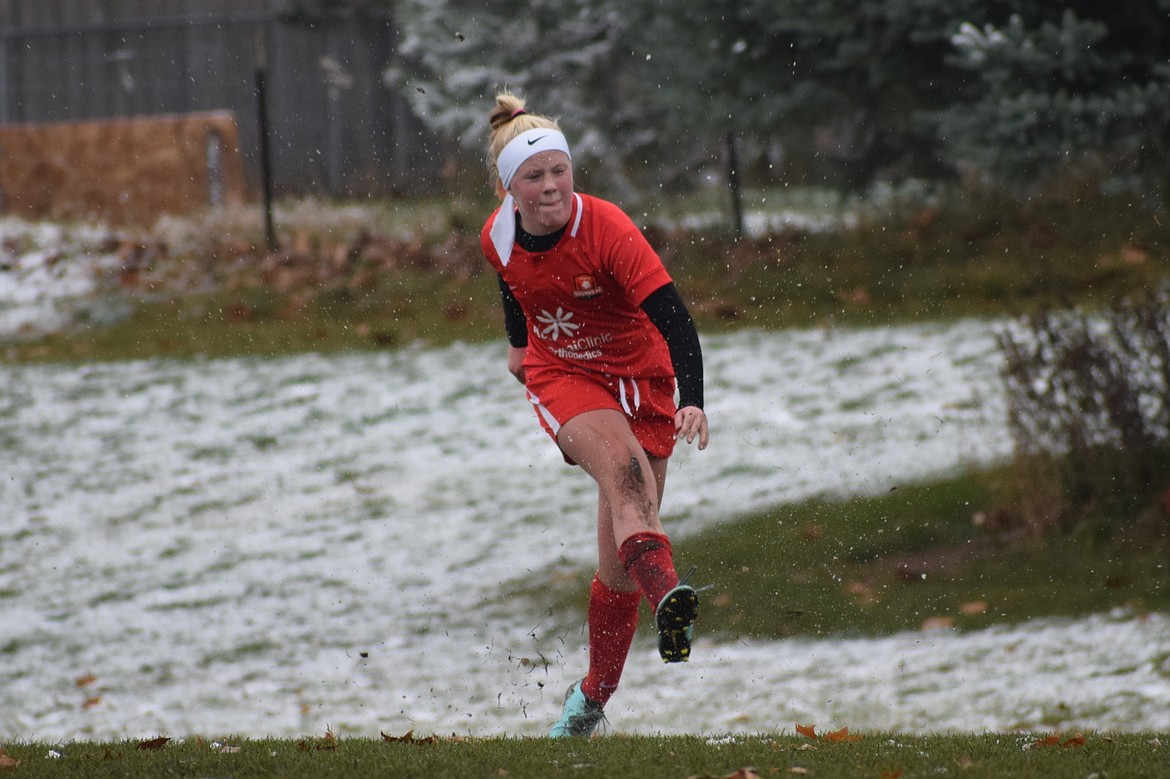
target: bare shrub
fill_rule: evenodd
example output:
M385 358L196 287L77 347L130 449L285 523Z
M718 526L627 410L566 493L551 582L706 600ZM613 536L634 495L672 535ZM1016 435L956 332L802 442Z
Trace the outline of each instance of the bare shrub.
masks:
M1009 401L1009 423L1014 441L1019 510L1024 524L1038 535L1053 529L1070 530L1082 526L1087 517L1122 516L1166 522L1160 499L1170 479L1170 291L1164 289L1141 300L1120 302L1106 311L1091 315L1078 311L1036 314L1013 322L996 334L1005 358L1004 377Z

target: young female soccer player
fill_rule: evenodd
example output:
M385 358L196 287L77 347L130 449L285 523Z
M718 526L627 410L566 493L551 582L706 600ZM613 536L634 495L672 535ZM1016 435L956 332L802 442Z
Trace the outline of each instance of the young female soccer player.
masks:
M677 576L670 543L659 517L668 460L677 439L708 445L708 422L703 409L703 375L701 349L695 327L662 262L627 215L612 203L574 191L570 147L553 119L526 113L523 100L505 91L498 94L490 117L489 159L501 207L488 218L480 237L485 256L498 274L509 344L507 369L524 384L539 421L559 447L567 462L581 466L598 484L597 542L598 564L588 601L589 668L586 677L569 688L561 719L552 727L551 736L590 735L603 718L603 708L618 685L637 625L639 601L645 596L655 614L660 655L667 662L688 661L699 600L693 587ZM679 403L673 402L677 379Z

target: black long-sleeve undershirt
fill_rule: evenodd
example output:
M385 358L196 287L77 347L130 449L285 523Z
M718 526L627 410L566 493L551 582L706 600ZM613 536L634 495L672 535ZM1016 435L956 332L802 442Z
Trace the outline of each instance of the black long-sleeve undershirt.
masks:
M668 283L649 295L640 307L663 336L669 351L679 391L679 407L692 406L703 409L704 397L704 380L701 347L695 325L673 283ZM528 345L527 320L518 302L503 278L499 275L498 280L503 304L505 329L510 345L519 349Z
M694 323L674 284L668 283L649 295L640 306L663 336L667 344L675 374L679 392L679 407L692 406L702 409L704 402L704 379L701 347Z

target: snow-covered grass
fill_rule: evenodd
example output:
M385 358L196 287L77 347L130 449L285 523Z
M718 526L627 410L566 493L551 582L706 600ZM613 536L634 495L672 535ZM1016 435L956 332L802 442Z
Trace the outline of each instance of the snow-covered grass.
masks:
M504 343L378 353L212 361L0 366L0 458L5 466L0 491L0 738L41 739L235 733L287 736L324 731L375 736L377 731L536 735L556 716L564 687L584 671L583 634L559 634L508 588L564 562L586 566L591 559L594 489L583 474L564 465L504 367ZM742 644L701 640L689 665L663 667L651 646L638 644L608 718L616 731L680 733L756 732L809 722L917 732L1071 726L1119 730L1170 728L1170 620L1104 615L1079 621L1045 621L971 634L911 633L875 640L807 640ZM692 533L750 510L816 494L879 493L898 483L1001 460L1009 453L997 352L987 324L968 321L945 326L765 333L748 331L705 339L714 441L708 451L681 450L672 463L664 516L673 533Z
M34 336L62 329L73 321L78 303L83 304L99 291L101 274L117 266L110 230L102 226L82 224L67 226L43 222L28 222L10 217L0 217L0 339L24 336Z

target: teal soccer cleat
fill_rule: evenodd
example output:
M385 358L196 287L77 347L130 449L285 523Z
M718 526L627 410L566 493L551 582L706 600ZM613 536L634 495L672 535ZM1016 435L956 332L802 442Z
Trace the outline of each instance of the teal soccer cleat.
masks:
M604 719L603 706L585 696L581 688L582 680L575 683L568 689L561 718L553 725L550 734L550 738L558 738L579 736L589 737Z

